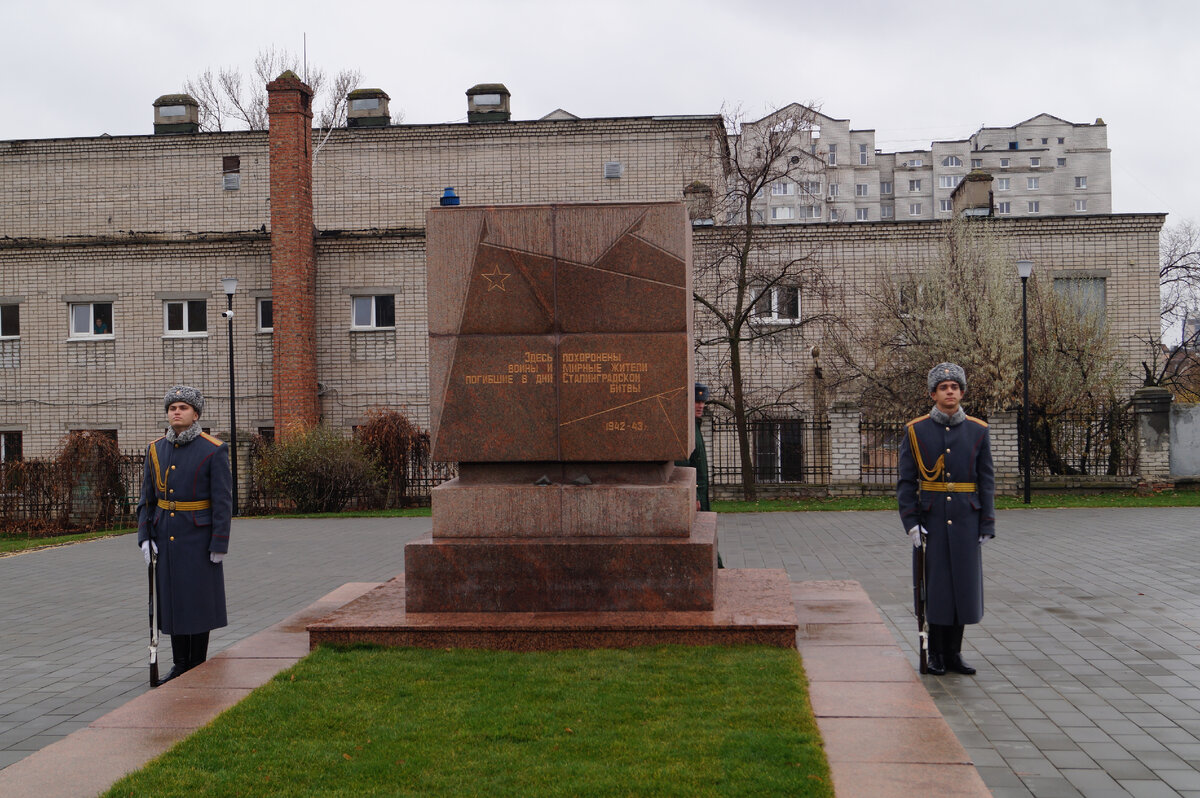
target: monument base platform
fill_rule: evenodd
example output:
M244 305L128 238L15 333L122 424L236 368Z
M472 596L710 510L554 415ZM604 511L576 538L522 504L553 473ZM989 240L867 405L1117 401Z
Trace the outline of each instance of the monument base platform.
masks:
M722 645L753 644L795 648L798 622L787 573L782 570L752 569L722 569L717 572L715 604L712 610L671 611L577 612L406 612L404 576L395 577L322 620L307 626L311 649L323 644L369 643L386 646L432 648L472 648L517 651L534 651L582 648L621 648L651 645Z

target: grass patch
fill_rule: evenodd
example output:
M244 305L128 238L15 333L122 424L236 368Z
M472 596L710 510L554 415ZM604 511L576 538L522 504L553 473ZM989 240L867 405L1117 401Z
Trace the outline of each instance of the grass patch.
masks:
M79 542L133 533L137 530L133 528L118 528L105 530L89 531L58 536L31 538L23 535L11 537L0 534L0 556L19 553L32 550L54 547Z
M148 766L116 783L106 796L204 795L209 796L672 796L781 795L832 798L832 782L809 704L799 657L794 650L759 647L672 647L521 654L485 651L322 647Z

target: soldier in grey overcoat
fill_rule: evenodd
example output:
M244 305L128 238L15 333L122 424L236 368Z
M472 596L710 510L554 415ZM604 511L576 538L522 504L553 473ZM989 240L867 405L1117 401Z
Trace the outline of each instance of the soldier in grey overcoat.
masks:
M191 386L174 386L165 394L164 405L170 430L148 446L138 509L138 541L148 565L152 552L157 554L157 584L159 629L171 636L173 667L161 681L166 682L206 660L210 630L228 625L222 562L228 550L232 510L232 482L228 445L201 430L199 418L205 404L201 392Z
M908 422L901 444L897 493L902 524L912 540L915 573L919 557L925 556L926 616L929 626L928 672L941 676L947 670L970 675L977 672L962 659L961 648L964 625L978 623L984 613L982 544L995 536L994 474L987 423L964 413L960 403L967 384L964 369L952 363L940 363L929 372L927 383L934 405L930 413Z

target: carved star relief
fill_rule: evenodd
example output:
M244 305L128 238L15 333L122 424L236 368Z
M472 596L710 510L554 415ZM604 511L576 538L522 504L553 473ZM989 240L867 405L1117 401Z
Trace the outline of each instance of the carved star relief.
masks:
M511 276L511 273L503 273L500 269L499 264L495 264L491 273L481 273L481 276L485 278L488 282L488 292L495 290L505 291L504 282L507 278Z

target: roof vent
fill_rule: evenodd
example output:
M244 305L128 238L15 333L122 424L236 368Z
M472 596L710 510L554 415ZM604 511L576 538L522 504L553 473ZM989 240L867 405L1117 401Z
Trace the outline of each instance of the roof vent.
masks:
M604 163L603 173L604 179L620 179L623 175L623 163L616 161L609 161Z
M347 112L347 126L351 128L370 127L386 127L390 125L389 96L383 90L376 88L366 88L353 90L347 96L348 103Z
M170 94L159 97L154 103L154 135L186 134L199 132L199 103L188 94Z
M510 106L510 93L503 84L495 83L476 84L466 91L468 101L468 123L488 123L509 121L511 117Z

